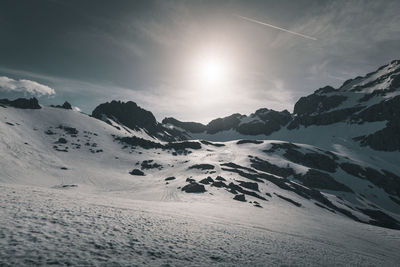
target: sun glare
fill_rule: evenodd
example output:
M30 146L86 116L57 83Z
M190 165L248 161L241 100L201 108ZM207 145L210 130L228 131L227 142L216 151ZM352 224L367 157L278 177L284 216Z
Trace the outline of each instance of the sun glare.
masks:
M200 59L198 71L200 75L200 79L204 82L209 83L214 83L221 82L226 76L227 67L225 62L220 58L215 56L214 57L210 56L208 56Z

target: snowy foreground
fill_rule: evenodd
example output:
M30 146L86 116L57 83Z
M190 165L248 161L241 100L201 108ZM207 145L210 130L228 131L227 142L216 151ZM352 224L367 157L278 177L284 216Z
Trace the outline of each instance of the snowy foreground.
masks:
M291 208L283 208L278 205L264 207L262 214L257 207L236 208L238 203L194 203L129 200L109 195L90 194L68 189L48 189L40 187L0 184L0 266L43 265L80 265L127 266L144 265L169 266L250 265L302 265L395 266L399 264L400 231L392 230L358 223L339 216L332 216L328 211L310 216L295 207Z

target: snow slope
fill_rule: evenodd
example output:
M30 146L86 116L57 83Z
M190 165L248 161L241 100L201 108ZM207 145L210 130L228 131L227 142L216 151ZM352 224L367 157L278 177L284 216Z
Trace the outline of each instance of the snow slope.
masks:
M367 179L353 176L343 170L340 164L351 163L364 168L384 169L398 174L397 164L383 163L363 157L347 159L346 149L332 155L328 146L318 147L272 140L256 142L249 141L216 143L193 141L194 148L188 148L186 143L179 143L184 149L170 149L171 143L155 142L143 132L127 131L75 111L44 107L38 110L30 110L0 107L0 188L1 192L0 241L0 265L64 264L81 265L89 264L120 265L209 265L213 263L223 265L263 265L267 262L272 265L293 264L305 265L336 264L394 266L400 259L395 249L400 245L399 231L366 224L376 224L391 228L398 228L396 220L400 220L400 207L395 196ZM196 184L209 175L215 182L218 175L226 180L220 188L216 184L204 185L206 192L195 194L182 191L182 187L191 184L186 178L194 179ZM310 171L322 173L333 184L331 189L315 188L312 184L300 185L308 181L304 176ZM327 160L329 164L315 167L285 156L288 152L314 155ZM247 202L234 201L233 188L243 191ZM134 142L148 140L150 146L163 146L146 148ZM132 169L142 169L144 176L130 175ZM200 168L198 164L209 164L213 168ZM331 171L330 163L337 167ZM393 221L386 222L388 215ZM173 181L164 179L173 176ZM370 210L381 212L377 215Z

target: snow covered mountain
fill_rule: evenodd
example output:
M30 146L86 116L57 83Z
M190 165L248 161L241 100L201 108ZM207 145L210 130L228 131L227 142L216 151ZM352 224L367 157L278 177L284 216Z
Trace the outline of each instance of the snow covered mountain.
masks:
M340 88L336 89L329 86L316 90L313 94L302 98L295 104L293 114L285 110L280 112L266 109L261 109L248 116L239 114L234 114L230 116L214 120L206 125L190 122L182 122L172 118L164 118L163 123L167 126L180 130L189 138L200 138L217 141L225 141L239 139L275 139L299 142L304 142L303 135L308 135L308 128L312 128L315 133L322 132L326 143L332 143L331 138L345 138L350 142L354 141L362 146L368 146L375 150L384 151L400 151L400 116L399 112L400 96L400 60L395 60L389 64L381 67L376 71L361 77L346 81Z
M0 100L0 182L2 210L0 236L0 261L29 264L28 257L36 264L49 264L48 259L62 264L85 265L89 256L100 264L112 259L115 264L129 265L131 260L140 259L140 264L158 265L167 262L172 265L249 264L261 265L269 261L279 264L323 264L352 264L395 265L399 261L397 250L400 240L400 201L399 91L400 61L394 61L375 72L346 82L338 89L325 87L297 101L293 113L261 109L248 116L236 114L205 124L182 122L169 117L158 123L152 113L141 108L132 102L112 102L99 105L90 116L70 109L68 105L49 107L40 106L36 99ZM48 254L43 258L38 257L41 251L61 242L74 245L68 248L59 248L63 253ZM9 253L10 244L18 244L20 259ZM149 225L158 225L152 241L146 235ZM286 248L287 255L278 254L282 250L274 246ZM215 246L208 242L218 235ZM80 251L89 246L88 256ZM189 250L199 245L198 253ZM52 227L61 228L60 232L53 232ZM76 233L70 238L67 230ZM124 252L120 259L114 255ZM299 245L307 249L299 252ZM365 235L362 241L357 235Z

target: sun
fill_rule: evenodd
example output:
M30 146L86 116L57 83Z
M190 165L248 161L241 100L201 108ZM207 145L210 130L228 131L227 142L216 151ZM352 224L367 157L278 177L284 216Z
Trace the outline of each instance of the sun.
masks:
M227 70L227 66L223 59L217 56L207 56L199 59L198 70L200 78L203 82L210 84L214 84L222 81L226 78Z

